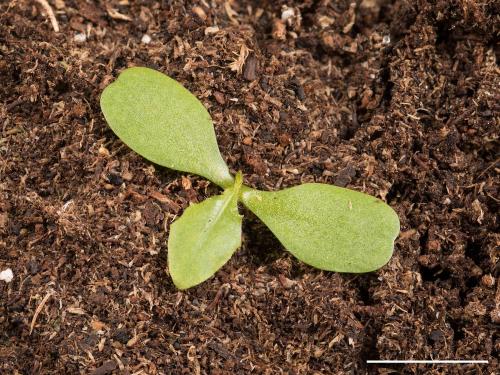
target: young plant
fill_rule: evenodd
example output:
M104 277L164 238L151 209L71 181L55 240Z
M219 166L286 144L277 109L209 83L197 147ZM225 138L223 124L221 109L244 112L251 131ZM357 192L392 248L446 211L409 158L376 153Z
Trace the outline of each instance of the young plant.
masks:
M395 239L399 233L399 219L393 209L379 199L356 191L320 183L309 183L275 192L266 192L253 189L244 185L241 171L233 178L219 151L211 118L200 101L179 83L160 72L148 68L136 67L123 71L115 82L106 87L101 97L101 107L108 124L121 140L133 150L154 163L173 169L203 176L224 189L223 193L191 206L171 225L168 243L168 267L174 283L179 289L187 289L208 279L227 262L241 244L242 217L238 211L238 202L242 203L265 223L289 252L305 263L323 270L354 273L370 272L384 266L391 257Z

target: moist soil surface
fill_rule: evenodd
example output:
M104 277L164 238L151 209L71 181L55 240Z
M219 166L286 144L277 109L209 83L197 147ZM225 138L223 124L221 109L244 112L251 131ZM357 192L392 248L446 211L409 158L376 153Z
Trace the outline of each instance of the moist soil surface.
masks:
M0 281L0 373L11 374L465 374L493 374L498 369L500 304L498 257L499 87L498 45L500 8L498 1L386 1L382 0L344 1L137 1L49 0L57 26L38 1L3 0L0 7L0 270L13 269L12 282ZM268 191L315 181L363 191L383 199L398 212L402 227L391 262L375 273L355 275L318 271L291 257L258 219L246 212L242 247L213 278L183 293L176 290L168 274L166 242L170 224L191 204L218 193L218 188L200 177L178 173L153 165L129 149L107 127L99 107L99 94L124 68L145 65L169 74L191 90L205 105L213 117L221 153L233 172L243 171L245 184ZM489 365L367 365L368 359L488 359Z

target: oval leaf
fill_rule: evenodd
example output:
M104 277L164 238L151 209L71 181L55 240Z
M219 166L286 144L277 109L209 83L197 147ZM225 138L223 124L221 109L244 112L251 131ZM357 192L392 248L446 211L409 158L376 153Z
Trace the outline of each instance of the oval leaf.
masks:
M231 186L234 181L219 151L210 115L200 101L178 82L159 72L148 68L135 67L124 70L115 82L106 87L101 96L101 108L109 125L122 141L140 155L160 165L177 170L197 174L205 177L222 187Z
M168 258L169 270L174 283L179 289L186 289L196 285L208 279L229 260L233 253L241 245L241 233L242 217L238 212L237 206L241 177L237 177L236 187L226 189L222 195L212 197L200 203L190 206L179 219L172 224L168 242Z
M387 263L393 252L394 241L399 232L399 219L393 209L382 201L366 194L326 184L306 184L276 192L263 192L247 188L242 191L242 202L268 226L285 247L296 257L306 263L318 268L331 271L357 273L373 271Z

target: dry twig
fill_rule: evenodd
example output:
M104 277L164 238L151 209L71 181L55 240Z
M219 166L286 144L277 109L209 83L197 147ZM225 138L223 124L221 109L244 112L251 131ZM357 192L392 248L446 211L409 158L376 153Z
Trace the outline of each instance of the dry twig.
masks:
M57 20L53 11L50 5L47 1L48 0L36 0L44 9L45 10L55 32L59 32L59 26Z
M30 330L29 334L31 335L32 332L36 322L38 316L46 303L51 296L53 295L54 291L51 289L50 289L37 307L36 309L30 325Z

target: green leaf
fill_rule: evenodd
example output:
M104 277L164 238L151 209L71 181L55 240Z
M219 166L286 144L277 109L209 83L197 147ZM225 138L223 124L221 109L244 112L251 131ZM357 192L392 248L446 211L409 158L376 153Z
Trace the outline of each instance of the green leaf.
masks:
M242 180L241 173L237 175L234 187L227 188L222 195L212 197L200 203L190 206L179 219L172 224L168 242L168 260L170 274L176 287L180 289L186 289L196 285L208 279L229 260L232 255L241 244L241 233L242 217L238 212L237 203Z
M205 177L222 187L229 187L235 182L219 151L210 115L198 99L180 84L166 75L148 68L135 67L124 70L115 82L106 87L101 96L101 108L109 125L122 141L142 156L158 164L169 168L200 175Z
M263 192L244 187L241 194L243 203L267 225L286 248L296 257L306 263L321 269L340 272L361 273L375 270L387 263L393 252L394 241L399 233L399 219L393 209L382 201L369 195L347 189L324 184L305 184L277 192Z

